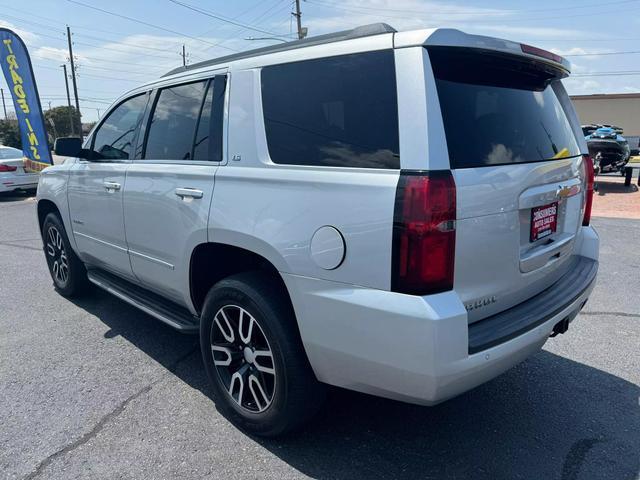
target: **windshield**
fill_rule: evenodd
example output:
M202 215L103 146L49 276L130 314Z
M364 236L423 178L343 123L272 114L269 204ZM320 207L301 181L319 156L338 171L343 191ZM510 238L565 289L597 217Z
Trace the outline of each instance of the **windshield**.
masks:
M521 60L514 56L500 55L459 48L430 48L429 52L434 73L444 124L450 159L451 168L464 168L543 161L580 155L580 151L571 126L552 86L558 75L549 68L528 60Z

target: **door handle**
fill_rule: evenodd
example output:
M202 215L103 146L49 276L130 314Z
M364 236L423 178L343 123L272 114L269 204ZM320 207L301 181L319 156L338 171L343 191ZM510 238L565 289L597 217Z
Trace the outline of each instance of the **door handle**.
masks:
M194 198L198 199L203 197L203 191L197 189L189 188L176 188L175 190L175 194L180 197L184 199L185 197Z
M107 191L119 191L121 188L121 184L116 182L107 181L103 181L103 185Z

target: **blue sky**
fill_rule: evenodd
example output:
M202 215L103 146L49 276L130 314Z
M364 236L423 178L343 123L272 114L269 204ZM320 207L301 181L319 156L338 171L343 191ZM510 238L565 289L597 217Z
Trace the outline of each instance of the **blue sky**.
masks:
M0 0L0 25L14 29L24 38L30 50L43 108L66 104L63 72L60 66L68 57L64 30L67 23L71 28L78 68L78 85L83 121L95 121L117 96L140 83L153 79L181 63L180 49L185 45L189 63L270 44L275 40L250 41L245 38L277 35L281 38L292 38L296 25L291 15L293 0L209 0L112 0L108 1L82 0L78 2L147 23L143 24L65 0L25 0L20 2ZM553 1L494 0L485 2L401 0L302 0L303 25L309 27L309 35L316 35L369 23L384 21L401 30L436 27L454 27L467 32L500 37L532 44L567 56L572 63L575 76L565 81L571 94L640 92L640 0L606 1L583 0ZM180 5L175 1L197 8L199 12ZM7 88L3 78L0 85Z

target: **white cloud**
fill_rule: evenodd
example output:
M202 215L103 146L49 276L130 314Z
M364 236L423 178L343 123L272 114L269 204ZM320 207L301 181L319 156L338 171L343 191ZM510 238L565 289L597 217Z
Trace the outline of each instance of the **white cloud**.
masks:
M562 81L570 95L575 95L599 93L603 92L603 85L599 81L587 78L574 77L570 77Z
M67 61L68 57L68 50L64 49L45 46L37 48L32 54L32 57L36 59L51 60L62 62Z
M310 34L314 35L351 28L355 26L379 22L388 23L398 30L405 30L417 28L450 27L466 22L481 22L492 18L497 20L513 15L513 11L501 9L463 6L439 2L425 2L418 0L374 0L370 1L348 0L335 5L335 8L323 6L319 4L309 3L317 13L305 20L305 26L309 27Z
M25 43L28 44L35 42L39 37L35 34L27 30L22 29L17 27L13 24L0 19L0 27L8 28L20 36Z
M589 32L579 30L562 28L514 26L478 24L476 25L469 25L469 29L492 32L501 37L512 36L527 36L553 39L554 38L593 38L593 34Z
M559 55L566 57L573 62L573 56L577 56L582 61L587 61L591 62L596 61L601 61L604 55L596 55L590 54L595 50L599 53L604 53L613 52L613 50L608 48L598 48L586 50L586 49L579 47L573 47L568 49L556 48L550 48L549 50Z

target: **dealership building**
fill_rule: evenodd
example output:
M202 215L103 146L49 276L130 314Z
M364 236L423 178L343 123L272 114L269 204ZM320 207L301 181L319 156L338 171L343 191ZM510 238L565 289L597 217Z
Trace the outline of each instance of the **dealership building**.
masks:
M576 95L571 97L576 109L581 124L611 124L622 128L625 136L640 136L640 93L625 93L623 94L608 94Z

